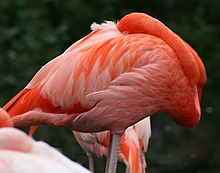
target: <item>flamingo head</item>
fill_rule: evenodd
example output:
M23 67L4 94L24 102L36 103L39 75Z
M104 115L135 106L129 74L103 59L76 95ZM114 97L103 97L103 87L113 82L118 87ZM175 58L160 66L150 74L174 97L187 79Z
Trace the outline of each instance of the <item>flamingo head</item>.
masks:
M194 90L197 91L188 96L184 95L179 97L178 101L174 102L174 104L172 108L172 111L169 112L172 116L177 125L189 127L194 127L199 123L200 119L201 111L199 99L197 89Z
M189 127L193 127L197 125L200 119L201 111L200 105L202 97L202 92L203 88L206 83L207 79L205 67L202 61L199 56L196 52L189 44L185 42L185 43L189 50L192 54L196 62L198 69L199 73L199 77L195 84L193 85L192 83L191 87L192 88L188 90L188 94L184 94L186 95L181 99L180 100L181 104L177 104L177 108L178 106L183 109L176 115L178 116L174 116L174 119L178 125L188 126ZM184 101L184 97L188 99L185 99L185 103ZM185 96L188 95L187 97Z
M195 127L198 123L200 119L201 111L200 105L202 93L203 86L205 85L206 81L206 75L205 71L203 64L201 65L203 66L198 66L200 70L200 79L195 83L194 84L189 82L188 84L186 83L185 87L180 87L175 91L177 92L173 92L172 99L174 99L170 102L172 102L170 109L171 110L169 113L174 116L172 116L174 120L178 125L190 127Z
M13 123L11 119L9 114L4 110L1 108L0 109L0 127L13 127Z

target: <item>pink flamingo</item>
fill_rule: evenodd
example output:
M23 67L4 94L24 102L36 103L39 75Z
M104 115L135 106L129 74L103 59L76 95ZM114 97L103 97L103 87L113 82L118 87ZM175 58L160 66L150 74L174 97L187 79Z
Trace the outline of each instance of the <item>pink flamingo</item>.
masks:
M117 161L121 137L126 129L134 124L147 117L156 113L161 112L171 115L175 122L179 125L193 127L200 121L200 101L202 88L206 82L206 74L204 66L201 60L194 50L178 36L158 20L143 13L131 13L122 18L116 25L114 22L107 22L100 25L94 24L91 26L92 32L68 48L65 52L42 67L26 87L7 103L4 108L12 117L13 122L15 126L21 126L46 125L58 127L67 127L75 131L91 133L110 130L112 139L109 149L109 153L107 161L106 172L111 173L116 172Z
M70 160L54 148L45 143L41 141L35 141L23 132L17 129L13 128L0 128L0 172L5 173L46 173L50 172L51 173L89 173L91 172L80 165Z

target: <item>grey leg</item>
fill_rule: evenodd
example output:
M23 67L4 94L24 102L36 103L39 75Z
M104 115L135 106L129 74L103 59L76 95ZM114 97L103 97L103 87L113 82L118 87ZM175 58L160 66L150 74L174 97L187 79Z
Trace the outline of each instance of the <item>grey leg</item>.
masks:
M129 165L128 167L126 164L126 168L125 173L130 173Z
M107 160L106 168L105 173L116 173L117 164L118 160L118 156L120 147L120 143L122 135L123 134L111 134L112 138L111 142L108 153L109 152Z
M108 151L108 156L107 157L106 164L105 173L107 173L107 172L109 165L110 158L112 143L112 135L110 135L110 139Z
M93 172L94 172L94 158L93 154L87 153L87 154L89 161L89 170Z

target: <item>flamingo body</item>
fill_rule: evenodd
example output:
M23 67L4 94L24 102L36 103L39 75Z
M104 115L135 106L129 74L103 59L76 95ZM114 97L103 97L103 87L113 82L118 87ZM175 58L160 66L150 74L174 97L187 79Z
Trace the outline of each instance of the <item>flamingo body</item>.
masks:
M25 125L24 119L30 123L33 115L38 113L40 124L47 123L53 125L47 117L48 113L56 113L60 115L57 121L56 125L66 126L70 127L74 130L85 132L96 132L105 130L109 130L113 132L123 132L126 128L139 121L148 115L158 112L164 112L172 114L174 118L180 125L193 126L198 123L200 114L200 108L197 94L196 84L198 81L198 68L195 59L185 44L185 49L187 49L196 68L196 75L189 78L185 74L177 55L173 49L163 40L158 37L147 34L138 33L136 34L122 34L114 23L109 22L106 24L98 25L96 24L92 25L93 32L84 38L75 43L65 52L45 65L34 77L28 85L3 108L8 111L11 116L14 116L26 113L27 117L22 119L22 123ZM63 123L64 119L63 113L67 115L67 123ZM20 121L19 118L14 122ZM60 118L62 120L59 124ZM184 43L179 39L181 43Z

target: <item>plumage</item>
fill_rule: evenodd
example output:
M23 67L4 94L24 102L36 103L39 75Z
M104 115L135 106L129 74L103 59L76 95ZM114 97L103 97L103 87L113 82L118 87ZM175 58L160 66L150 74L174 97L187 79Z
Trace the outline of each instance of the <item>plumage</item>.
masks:
M13 128L1 128L0 131L0 172L9 173L40 173L38 172L45 173L61 173L59 172L68 173L87 173L91 172L84 168L80 165L74 162L73 162L63 155L58 151L44 142L40 141L35 141L29 137L23 132L17 129Z
M146 14L142 13L131 13L122 18L118 23L108 22L100 25L96 24L92 25L92 32L71 46L62 54L49 62L39 70L27 86L16 96L3 107L12 117L13 122L15 126L34 125L47 125L59 127L67 127L76 131L92 133L106 130L110 130L113 136L112 143L113 150L108 151L114 153L108 157L110 161L107 158L107 168L111 172L115 172L115 160L119 147L119 141L126 128L151 115L160 112L170 114L178 125L193 127L199 122L201 112L199 102L201 95L201 91L206 81L206 75L204 65L193 49L178 36L158 20L153 18Z

